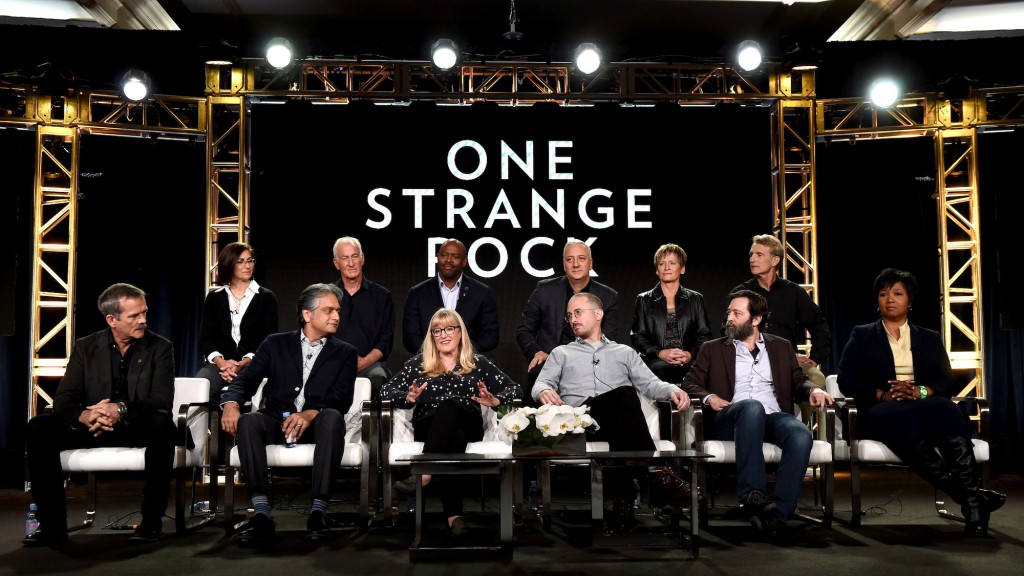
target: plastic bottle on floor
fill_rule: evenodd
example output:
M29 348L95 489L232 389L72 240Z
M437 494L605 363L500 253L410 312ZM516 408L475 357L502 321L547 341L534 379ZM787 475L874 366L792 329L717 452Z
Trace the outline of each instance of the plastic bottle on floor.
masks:
M37 515L37 506L35 503L31 503L26 516L25 525L25 535L29 536L39 528L39 523Z

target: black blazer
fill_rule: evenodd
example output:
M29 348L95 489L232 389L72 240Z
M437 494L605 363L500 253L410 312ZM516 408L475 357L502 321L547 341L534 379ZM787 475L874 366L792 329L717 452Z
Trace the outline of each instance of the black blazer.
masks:
M268 380L263 392L263 404L260 411L279 420L283 412L295 411L294 401L302 384L302 356L299 329L291 332L273 334L267 337L257 350L252 360L238 376L231 381L226 392L221 395L221 405L232 400L241 406L254 395L264 377ZM353 399L357 360L356 348L330 335L315 362L305 385L305 409L333 408L344 414L350 407Z
M269 335L278 331L278 305L275 295L268 289L261 286L247 308L240 324L241 338L237 346L231 336L231 310L229 305L226 285L210 290L205 300L203 308L199 339L199 348L204 364L211 352L218 351L228 360L241 360L245 355L256 351L261 342Z
M539 350L549 354L556 347L561 344L561 336L566 323L565 317L568 301L567 295L569 288L568 279L564 276L539 281L529 299L516 332L517 341L522 352L527 359L532 359ZM603 335L614 342L618 335L618 296L615 290L590 278L587 291L600 298L604 306L604 314L601 326Z
M657 354L660 350L665 349L665 338L667 326L667 301L659 283L653 289L641 293L636 297L634 318L631 333L632 345L648 363L658 359ZM702 294L695 291L680 287L676 295L675 309L677 323L682 342L682 349L690 352L693 357L690 364L696 359L697 353L702 344L711 338L711 332Z
M481 353L486 353L496 348L499 341L499 319L495 298L489 286L464 274L456 309L465 322L474 350ZM412 287L409 291L404 310L403 321L403 344L406 350L413 354L419 353L424 339L428 331L430 319L437 310L443 308L444 304L438 284L438 277L434 276Z
M82 427L78 419L85 407L111 397L112 389L111 332L109 328L77 340L74 344L65 373L53 398L53 410L73 427ZM129 399L126 403L128 415L158 410L166 411L170 417L174 391L174 356L171 342L157 334L147 331L145 336L135 341L127 376Z
M889 391L888 381L895 378L895 364L890 345L881 320L874 323L855 326L841 356L838 372L838 384L845 395L853 396L862 414L866 414L877 403L876 390ZM911 324L909 324L915 383L932 387L935 395L950 398L954 394L956 385L948 356L937 332Z
M681 388L689 394L697 395L703 402L711 393L731 402L735 389L736 350L732 338L725 337L709 341L700 348L696 360L682 382ZM767 334L763 334L765 345L771 368L776 397L781 410L789 414L793 413L794 401L807 399L818 387L808 380L797 361L793 347L788 340Z

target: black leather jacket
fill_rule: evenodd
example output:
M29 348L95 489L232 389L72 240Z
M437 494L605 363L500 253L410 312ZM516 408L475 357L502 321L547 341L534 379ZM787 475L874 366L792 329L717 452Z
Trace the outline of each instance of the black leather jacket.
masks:
M631 338L633 346L641 355L647 363L657 360L657 353L664 348L666 330L667 304L659 282L653 289L636 295L634 319L631 331ZM677 321L684 349L692 354L691 364L695 359L700 346L712 337L702 295L695 291L680 287L676 296L675 307Z

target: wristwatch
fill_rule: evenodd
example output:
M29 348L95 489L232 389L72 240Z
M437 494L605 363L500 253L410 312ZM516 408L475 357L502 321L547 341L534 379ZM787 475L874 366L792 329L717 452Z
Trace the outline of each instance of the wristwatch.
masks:
M919 388L920 394L920 398L918 399L923 399L927 398L928 394L927 387L925 386L920 386Z
M117 409L119 416L123 418L127 414L128 410L126 404L123 402L119 402L117 405Z

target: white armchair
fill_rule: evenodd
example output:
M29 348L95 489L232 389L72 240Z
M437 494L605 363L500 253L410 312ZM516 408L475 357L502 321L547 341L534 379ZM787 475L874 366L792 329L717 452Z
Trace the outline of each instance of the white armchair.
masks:
M833 507L834 495L834 466L832 441L834 436L834 406L816 410L811 426L814 438L808 464L816 470L814 488L814 500L817 510L821 512L821 518L800 513L795 514L798 518L830 528L834 513ZM708 485L709 469L714 465L725 464L736 465L736 442L705 438L704 425L705 419L711 417L711 407L703 404L697 396L691 396L692 405L685 415L684 433L686 438L694 438L693 449L712 455L711 459L698 461L700 485L706 489L707 498L701 501L701 522L706 523L709 516L707 512L708 501L713 500L713 492ZM766 442L761 445L766 465L777 465L781 460L782 450L776 445ZM798 403L794 408L795 417L801 418L800 408Z
M182 533L208 523L212 518L212 514L203 515L200 522L190 522L186 510L184 492L187 474L193 471L193 488L197 476L194 472L206 465L207 436L209 428L209 381L201 378L175 378L174 393L172 405L176 427L173 471L176 479L175 503L175 532ZM96 512L96 474L103 472L140 472L145 470L145 448L119 447L98 447L64 450L59 454L64 473L88 473L88 495L86 519L77 529L92 526Z
M371 419L371 384L368 378L356 378L352 404L345 416L346 432L344 454L339 467L359 470L360 480L359 515L361 528L365 529L372 519L376 502L376 467L370 457L372 445L376 438ZM267 445L268 473L272 473L273 468L290 467L312 467L315 444L309 443L287 448L283 444ZM240 466L239 448L235 446L230 451L225 472L225 517L227 530L233 530L234 492L235 472ZM257 411L261 405L264 380L251 400L251 411Z
M381 410L381 424L383 432L383 444L381 451L383 482L383 509L389 517L396 518L398 511L396 503L392 501L391 488L395 480L394 468L407 468L407 463L400 460L423 452L424 443L415 441L412 420L413 409L402 409L392 408L390 400L383 400ZM483 437L481 441L468 443L465 452L475 454L511 454L511 440L500 431L498 424L497 413L489 407L481 405L483 425ZM516 400L513 405L518 406L520 401Z
M851 492L852 514L848 524L855 527L859 526L865 513L862 504L860 470L862 466L875 465L903 465L903 461L881 441L860 438L858 434L858 409L852 397L846 397L840 389L837 375L829 375L826 379L826 391L836 399L839 410L833 417L835 421L835 434L834 451L836 461L849 463L851 474ZM990 446L987 440L989 427L989 409L985 398L958 398L953 401L976 401L979 407L981 438L972 439L976 461L983 466L982 479L988 477L988 466L990 459ZM954 511L950 510L952 502L936 489L934 501L937 514L942 517L962 521L962 517Z

